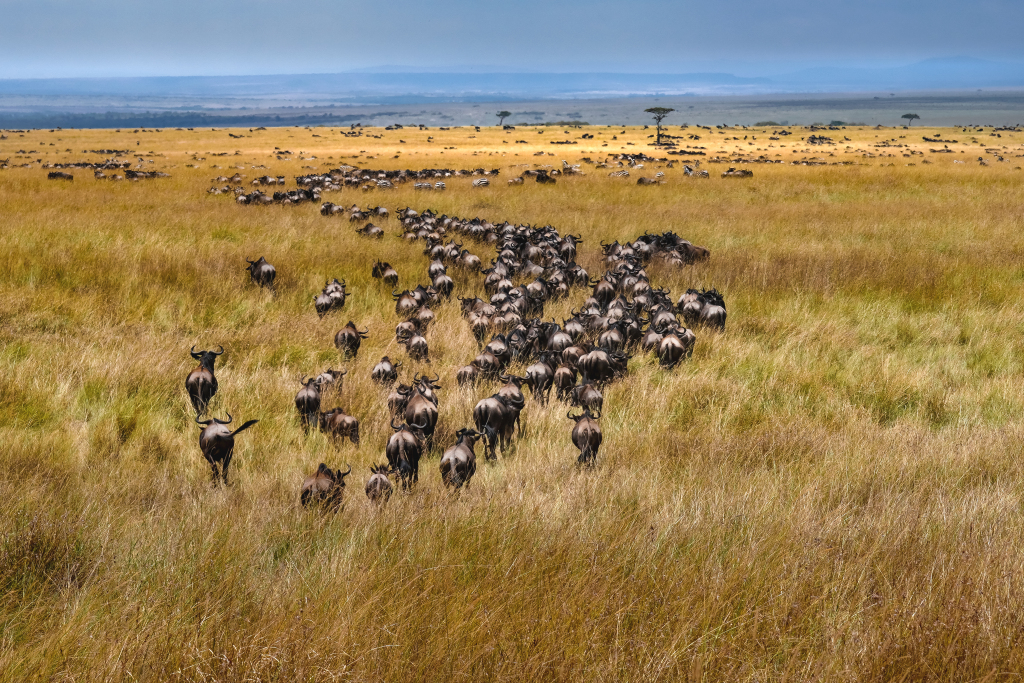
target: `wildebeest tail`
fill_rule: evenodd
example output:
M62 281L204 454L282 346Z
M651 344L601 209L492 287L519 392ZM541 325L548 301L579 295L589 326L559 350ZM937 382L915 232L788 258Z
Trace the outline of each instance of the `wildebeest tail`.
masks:
M250 420L241 425L238 429L231 433L232 436L236 435L241 432L249 428L259 422L259 420Z

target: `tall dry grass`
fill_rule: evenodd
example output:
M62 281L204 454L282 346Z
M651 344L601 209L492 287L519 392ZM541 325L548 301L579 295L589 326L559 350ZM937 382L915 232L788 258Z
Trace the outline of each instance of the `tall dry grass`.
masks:
M99 182L80 170L72 184L49 182L40 166L0 170L0 594L0 670L5 680L737 680L962 680L1014 678L1024 668L1022 479L1024 190L1013 163L953 164L949 156L867 159L856 152L906 131L851 130L834 157L784 140L771 150L785 161L818 155L865 164L845 167L755 166L753 181L700 180L667 168L665 186L641 188L585 164L586 177L562 178L555 187L503 185L521 166L626 151L649 151L645 130L595 129L597 140L566 148L545 144L562 132L521 128L513 134L409 129L352 140L324 130L218 131L35 131L0 142L0 155L73 161L100 147L151 151L173 178L133 184ZM369 381L369 370L383 353L406 360L405 374L420 370L392 340L396 321L389 293L368 277L371 260L385 257L400 271L402 288L425 280L427 261L389 220L383 242L359 240L347 221L324 219L313 206L240 207L203 191L238 161L249 178L347 162L374 167L501 167L504 173L491 188L474 190L467 179L450 179L445 193L342 191L332 202L432 208L451 214L554 226L585 237L579 260L594 275L602 272L597 243L670 229L713 250L709 264L680 270L651 266L651 280L678 293L692 285L716 286L726 294L730 319L724 334L700 331L693 359L670 373L638 354L628 377L605 392L604 444L595 471L577 471L564 406L527 403L525 434L498 463L482 464L470 488L454 498L442 488L435 454L423 462L419 488L376 513L361 494L370 463L382 460L388 428L384 393ZM224 345L213 412L262 421L238 439L231 488L212 489L183 386L192 346ZM452 374L477 348L455 305L443 305L428 340L443 385L438 444L444 448L491 387L460 391ZM304 434L294 412L295 377L332 366L350 370L336 403L363 420L360 448ZM344 512L332 516L303 511L298 503L298 484L320 462L354 465ZM318 320L311 302L325 278L345 277L353 293L343 311ZM356 360L341 364L330 340L348 318L372 331ZM276 297L251 287L241 266L262 254L279 268ZM747 146L711 132L701 144L714 152ZM994 141L986 134L955 157L972 160ZM456 274L460 295L480 291L480 278ZM547 312L558 319L584 296L578 292ZM955 135L950 131L915 129L913 135Z

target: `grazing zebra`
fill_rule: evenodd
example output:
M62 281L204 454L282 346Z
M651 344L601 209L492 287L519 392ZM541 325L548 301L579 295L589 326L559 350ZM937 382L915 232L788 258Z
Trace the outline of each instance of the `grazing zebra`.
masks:
M447 185L443 182L437 182L434 186L436 190L445 190Z
M414 183L414 189L421 190L432 190L433 186L429 182L425 183Z
M485 178L483 178L472 181L472 187L485 187L489 185L489 181Z
M629 177L629 171L625 170L621 170L619 171L614 171L609 173L609 177Z
M376 184L379 189L393 189L394 185L389 181L385 179L377 180Z
M689 165L684 165L683 169L685 174L685 175L705 179L710 178L708 170L701 170L695 171L694 168Z
M662 172L658 172L655 174L655 178L659 178L664 177L665 174Z

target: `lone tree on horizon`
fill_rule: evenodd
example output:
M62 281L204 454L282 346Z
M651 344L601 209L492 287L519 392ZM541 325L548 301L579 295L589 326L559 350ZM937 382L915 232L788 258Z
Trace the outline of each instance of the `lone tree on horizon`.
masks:
M901 118L908 120L908 126L912 124L913 119L920 119L921 117L914 113L908 113L901 116Z
M656 144L661 145L661 122L668 114L675 111L674 109L662 107L655 107L644 110L645 112L652 114L657 126L657 133Z
M503 110L496 113L499 118L499 125L503 125L503 120L508 117L512 115L511 111Z

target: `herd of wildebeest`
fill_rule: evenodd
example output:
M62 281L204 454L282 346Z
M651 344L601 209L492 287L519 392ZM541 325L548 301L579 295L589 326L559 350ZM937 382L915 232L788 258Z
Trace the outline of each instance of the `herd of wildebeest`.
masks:
M444 486L457 490L469 484L476 470L476 444L483 439L486 459L496 459L522 431L522 414L526 406L525 388L537 403L548 404L553 390L557 400L570 404L571 436L581 467L595 464L603 439L600 421L604 400L602 389L626 374L628 361L636 353L655 353L661 366L670 369L691 356L697 338L688 325L725 329L726 304L717 290L688 290L674 302L668 290L652 286L646 268L653 259L680 266L709 259L710 252L670 232L643 235L629 243L602 244L606 273L594 280L575 260L581 236L561 235L553 228L465 219L407 208L396 211L405 241L423 243L429 284L395 292L399 274L388 262L376 261L370 275L392 290L398 320L394 337L414 362L430 363L428 332L435 317L432 308L454 297L456 276L481 284L486 296L457 296L462 315L478 344L479 354L454 374L457 384L466 388L497 381L498 391L478 401L473 411L473 424L455 431L455 441L442 455L438 467ZM371 380L386 391L393 433L385 446L386 464L373 465L365 491L371 502L382 505L393 492L392 476L406 492L418 482L420 460L432 451L440 413L440 377L416 373L405 383L398 382L402 363L385 356L371 369ZM193 350L191 356L200 363L184 382L200 427L200 449L211 467L214 483L227 483L235 436L258 421L252 419L231 431L232 418L201 420L217 388L215 361L224 350ZM312 378L302 377L295 401L299 421L306 430L319 429L335 440L347 438L359 445L359 420L337 407L324 411L326 397L339 394L345 372L330 369ZM340 506L351 465L345 472L323 464L303 482L300 495L303 505ZM348 293L345 280L332 279L313 300L319 317L344 307ZM342 359L355 357L369 332L350 321L333 337ZM544 320L545 305L578 292L590 292L562 323ZM247 261L252 283L273 290L276 269L262 257ZM481 258L463 246L466 241L496 250L486 269ZM389 216L386 209L363 210L356 206L346 212L360 220L370 215ZM508 372L513 362L526 367L522 376Z

